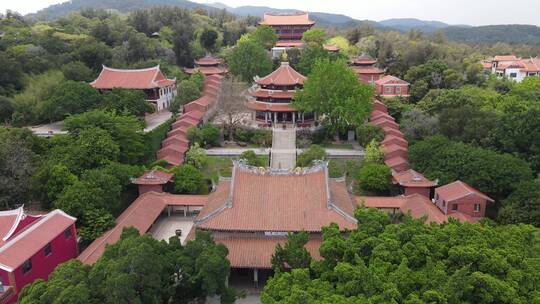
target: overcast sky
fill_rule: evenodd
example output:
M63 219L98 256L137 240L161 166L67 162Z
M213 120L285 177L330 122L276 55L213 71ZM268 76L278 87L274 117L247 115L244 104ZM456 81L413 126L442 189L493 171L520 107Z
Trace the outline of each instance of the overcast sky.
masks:
M368 19L378 21L391 18L416 18L426 20L435 20L453 24L485 25L490 24L529 24L540 25L540 0L424 0L323 0L216 0L234 7L245 5L268 6L279 8L293 8L301 10L344 14L357 19ZM0 0L0 11L11 9L24 14L33 12L52 4L64 2L66 0L20 0L16 1ZM206 3L217 2L214 0L195 0L195 2Z

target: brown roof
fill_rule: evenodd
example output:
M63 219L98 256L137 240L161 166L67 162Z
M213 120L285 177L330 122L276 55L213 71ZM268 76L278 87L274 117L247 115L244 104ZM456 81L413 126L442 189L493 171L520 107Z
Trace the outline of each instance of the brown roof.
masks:
M383 77L382 78L375 81L375 84L382 85L394 84L395 85L409 85L409 83L397 77L391 75L387 75Z
M260 90L257 90L251 94L253 97L266 98L286 99L292 99L294 96L295 92L293 91L273 91L262 89L258 89Z
M353 59L352 62L353 65L372 65L376 63L377 63L377 59L375 59L370 56L369 55L364 53L360 56L356 58Z
M531 58L527 59L522 59L521 62L524 67L524 70L528 72L540 72L540 58Z
M90 83L91 86L97 89L111 89L115 88L132 89L148 89L169 86L176 83L176 79L166 79L158 66L152 67L153 68L139 69L115 69L103 66L102 70L97 79Z
M173 176L173 174L172 173L168 173L158 170L150 170L152 171L147 171L142 175L136 179L135 178L132 182L133 184L142 185L161 185L165 184L169 182Z
M43 216L36 220L12 237L0 247L0 269L11 272L17 268L39 251L47 244L60 235L69 227L75 223L76 218L72 217L60 210L56 209Z
M514 55L498 55L494 57L493 61L515 61L519 59Z
M304 45L304 42L300 40L278 40L276 43L276 47L300 47Z
M439 181L430 181L420 173L412 169L408 169L410 170L399 172L392 172L393 179L395 183L405 187L433 187L437 185Z
M283 86L302 85L306 79L306 77L302 75L295 70L290 66L288 62L282 62L279 68L278 68L273 72L265 77L259 78L256 77L255 80L259 85L274 85Z
M401 156L395 156L384 161L387 166L394 170L399 172L404 171L409 169L407 159Z
M381 118L385 118L389 120L395 121L395 119L386 112L381 111L377 110L374 110L370 115L370 121L375 121Z
M375 67L370 67L372 66L367 67L357 66L353 66L352 68L356 74L382 74L386 71L385 70Z
M375 98L373 105L373 111L380 111L386 113L388 113L388 110L386 105L382 102L376 99Z
M270 269L272 268L271 259L275 251L275 247L279 244L283 245L286 241L286 237L270 236L261 235L261 236L219 236L215 237L216 242L224 244L229 249L228 258L233 268L249 268ZM312 235L305 247L314 259L320 260L321 258L319 251L321 240L320 236L314 236Z
M399 130L399 124L392 120L387 118L382 118L371 123L373 124L381 127L384 129L385 126L393 128Z
M331 52L335 52L339 51L339 47L337 45L333 44L326 44L322 47L326 50Z
M147 192L137 198L116 220L116 225L93 242L78 256L78 260L86 264L93 264L101 257L105 250L107 244L113 244L118 241L124 228L129 227L135 227L141 235L147 232L166 206L171 205L186 205L201 206L205 205L208 199L208 196L186 195L176 195L165 193Z
M204 66L218 65L222 63L222 59L210 56L206 56L195 60L195 64L199 65Z
M393 144L400 145L403 147L408 147L408 142L402 136L398 136L390 134L388 135L386 135L384 139L381 143L382 145L386 145Z
M450 215L446 215L433 203L425 196L417 194L413 194L408 196L386 197L357 197L357 201L358 203L370 208L387 209L399 209L401 213L409 214L416 219L426 217L426 222L428 223L432 222L441 223L447 222L449 217L453 217L461 221L474 222L472 218L459 212L454 213Z
M251 102L247 102L246 106L250 109L260 111L282 112L296 112L297 110L288 103L268 103L256 101L249 101Z
M262 21L259 22L259 24L264 25L312 25L316 22L309 20L309 16L307 12L302 13L290 14L285 14L265 13Z
M356 221L351 212L353 202L351 198L342 194L346 189L344 183L331 186L327 174L327 164L323 163L311 168L290 172L282 170L262 169L250 167L235 161L232 178L232 182L228 185L229 191L222 190L215 194L219 199L210 199L197 218L196 225L203 229L222 231L300 231L319 232L322 227L335 222L342 228L354 229ZM340 187L345 188L340 191L333 187Z
M494 202L494 200L478 190L459 180L452 183L436 188L436 193L444 200L448 202L452 201L471 195L476 195L481 197L487 200L487 201Z

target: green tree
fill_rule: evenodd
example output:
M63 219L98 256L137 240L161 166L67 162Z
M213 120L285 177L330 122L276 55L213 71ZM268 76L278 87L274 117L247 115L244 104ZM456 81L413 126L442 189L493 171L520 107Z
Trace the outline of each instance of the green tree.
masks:
M74 54L77 60L81 61L87 66L91 68L95 71L99 71L102 69L102 65L106 63L112 57L112 53L110 48L106 44L101 42L97 42L93 40L88 40L90 41L86 41L77 47Z
M309 148L299 155L298 154L297 163L297 167L307 167L312 166L314 161L320 160L324 160L326 156L326 151L321 146L315 145L311 145Z
M201 44L204 49L208 51L210 51L214 50L218 36L218 34L215 30L211 29L204 29L200 37Z
M256 154L253 150L248 150L239 155L239 159L245 160L247 164L247 165L259 167L265 166L264 165L261 160Z
M248 40L240 43L235 48L228 59L228 63L231 73L239 77L246 82L251 82L255 76L264 76L270 73L272 69L272 61L268 56L265 49L261 45L256 42Z
M421 139L425 137L434 135L438 133L439 129L439 118L435 116L431 116L425 113L421 109L414 108L404 112L399 126L408 139Z
M540 179L538 178L533 181L525 181L518 184L515 191L506 199L501 203L502 207L499 211L498 217L499 221L506 224L515 223L522 223L531 224L537 227L540 227Z
M308 45L308 47L313 48L321 48L326 40L327 36L326 32L324 29L320 28L314 28L304 32L304 33L302 37L302 41Z
M186 153L186 161L185 159L186 164L189 164L200 170L204 169L206 166L208 162L208 158L204 149L200 147L199 143L194 143Z
M16 61L11 58L4 52L0 52L0 66L2 66L2 69L0 69L0 95L8 96L23 88L24 83L23 80L23 71L20 65Z
M119 156L119 160L124 163L133 164L138 163L143 158L146 153L147 147L145 147L143 133L142 135L143 126L142 122L134 116L124 115L119 115L113 112L108 112L101 110L95 110L84 113L68 117L64 122L64 129L71 134L76 135L80 134L84 130L97 128L98 129L105 130L119 147L120 151Z
M372 192L381 193L386 193L391 185L391 171L389 167L383 164L373 163L365 163L360 169L357 174L356 179L361 189Z
M80 166L88 169L106 165L112 161L117 161L119 157L120 151L118 144L116 143L108 132L102 129L94 128L89 128L81 131L74 143L71 156L74 162L81 165Z
M0 123L5 123L11 120L12 115L14 110L12 105L10 99L4 96L0 96Z
M111 213L103 209L99 209L87 208L84 214L84 226L81 227L79 234L83 242L89 242L99 237L110 228L114 226L115 220Z
M191 18L186 18L185 22L178 22L174 25L173 30L173 36L172 41L173 45L173 49L176 56L176 63L180 66L185 66L189 67L193 66L194 61L192 44L191 43L193 39L193 26Z
M67 80L89 82L95 79L95 74L93 70L89 68L83 63L79 61L73 61L68 63L62 67L62 72L64 76Z
M176 168L174 172L174 187L176 192L184 194L195 194L199 193L204 184L204 178L201 172L195 167L192 165L186 164Z
M103 98L100 106L106 110L115 111L119 113L127 114L136 116L141 117L145 115L145 113L152 113L154 109L151 104L146 101L146 96L143 91L137 90L114 89L104 93Z
M53 162L52 160L43 164L32 177L32 185L38 198L41 202L41 205L45 208L50 208L51 203L55 201L65 188L74 184L78 181L78 177L72 173L66 165Z
M249 38L258 43L266 49L269 49L273 47L276 43L278 39L275 29L270 26L266 25L259 25L254 32L249 35Z
M384 162L384 151L382 145L374 139L372 139L370 143L366 146L365 153L364 162L369 163L379 164L383 164Z
M360 145L364 147L370 143L373 140L380 142L385 139L384 138L384 134L385 135L384 131L381 127L370 124L365 123L357 127L356 132L357 139Z
M364 123L372 108L372 102L373 88L367 85L360 84L356 75L347 65L345 61L339 60L334 62L329 60L323 60L316 63L313 71L305 82L303 91L298 91L294 97L293 106L297 109L303 112L314 112L324 117L323 123L329 128L335 132L344 131L351 127L360 125Z
M44 105L44 112L48 120L52 122L62 120L70 114L78 114L86 111L98 105L101 98L99 92L86 83L73 81L66 81L59 86L47 100Z
M305 247L309 240L309 233L304 231L296 233L289 233L285 245L277 244L271 260L273 270L276 272L282 272L288 269L305 268L309 267L312 257Z
M199 87L197 83L191 80L185 79L187 80L182 80L179 84L178 94L175 98L175 103L179 105L178 106L187 104L188 103L197 99L201 96L201 93Z

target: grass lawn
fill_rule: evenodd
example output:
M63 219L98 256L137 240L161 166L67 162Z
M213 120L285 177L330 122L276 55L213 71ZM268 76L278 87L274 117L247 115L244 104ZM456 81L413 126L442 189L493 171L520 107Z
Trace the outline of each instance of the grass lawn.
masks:
M218 182L219 176L226 177L231 177L232 173L232 161L238 159L238 157L211 156L208 156L208 163L206 167L203 171L204 176L212 180L216 183ZM265 164L269 164L269 158L266 154L258 157Z
M357 160L337 159L330 159L329 162L329 176L332 178L339 178L345 175L347 176L347 184L352 180L352 176L356 174L356 172L360 169L361 165L361 161Z

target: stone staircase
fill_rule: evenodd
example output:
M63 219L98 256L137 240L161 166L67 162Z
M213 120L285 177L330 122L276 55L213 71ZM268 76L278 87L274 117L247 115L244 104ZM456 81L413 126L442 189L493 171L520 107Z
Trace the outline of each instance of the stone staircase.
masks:
M272 169L293 169L296 165L296 129L293 127L288 127L287 129L277 128L273 128L273 137L271 153L271 159L270 163Z

